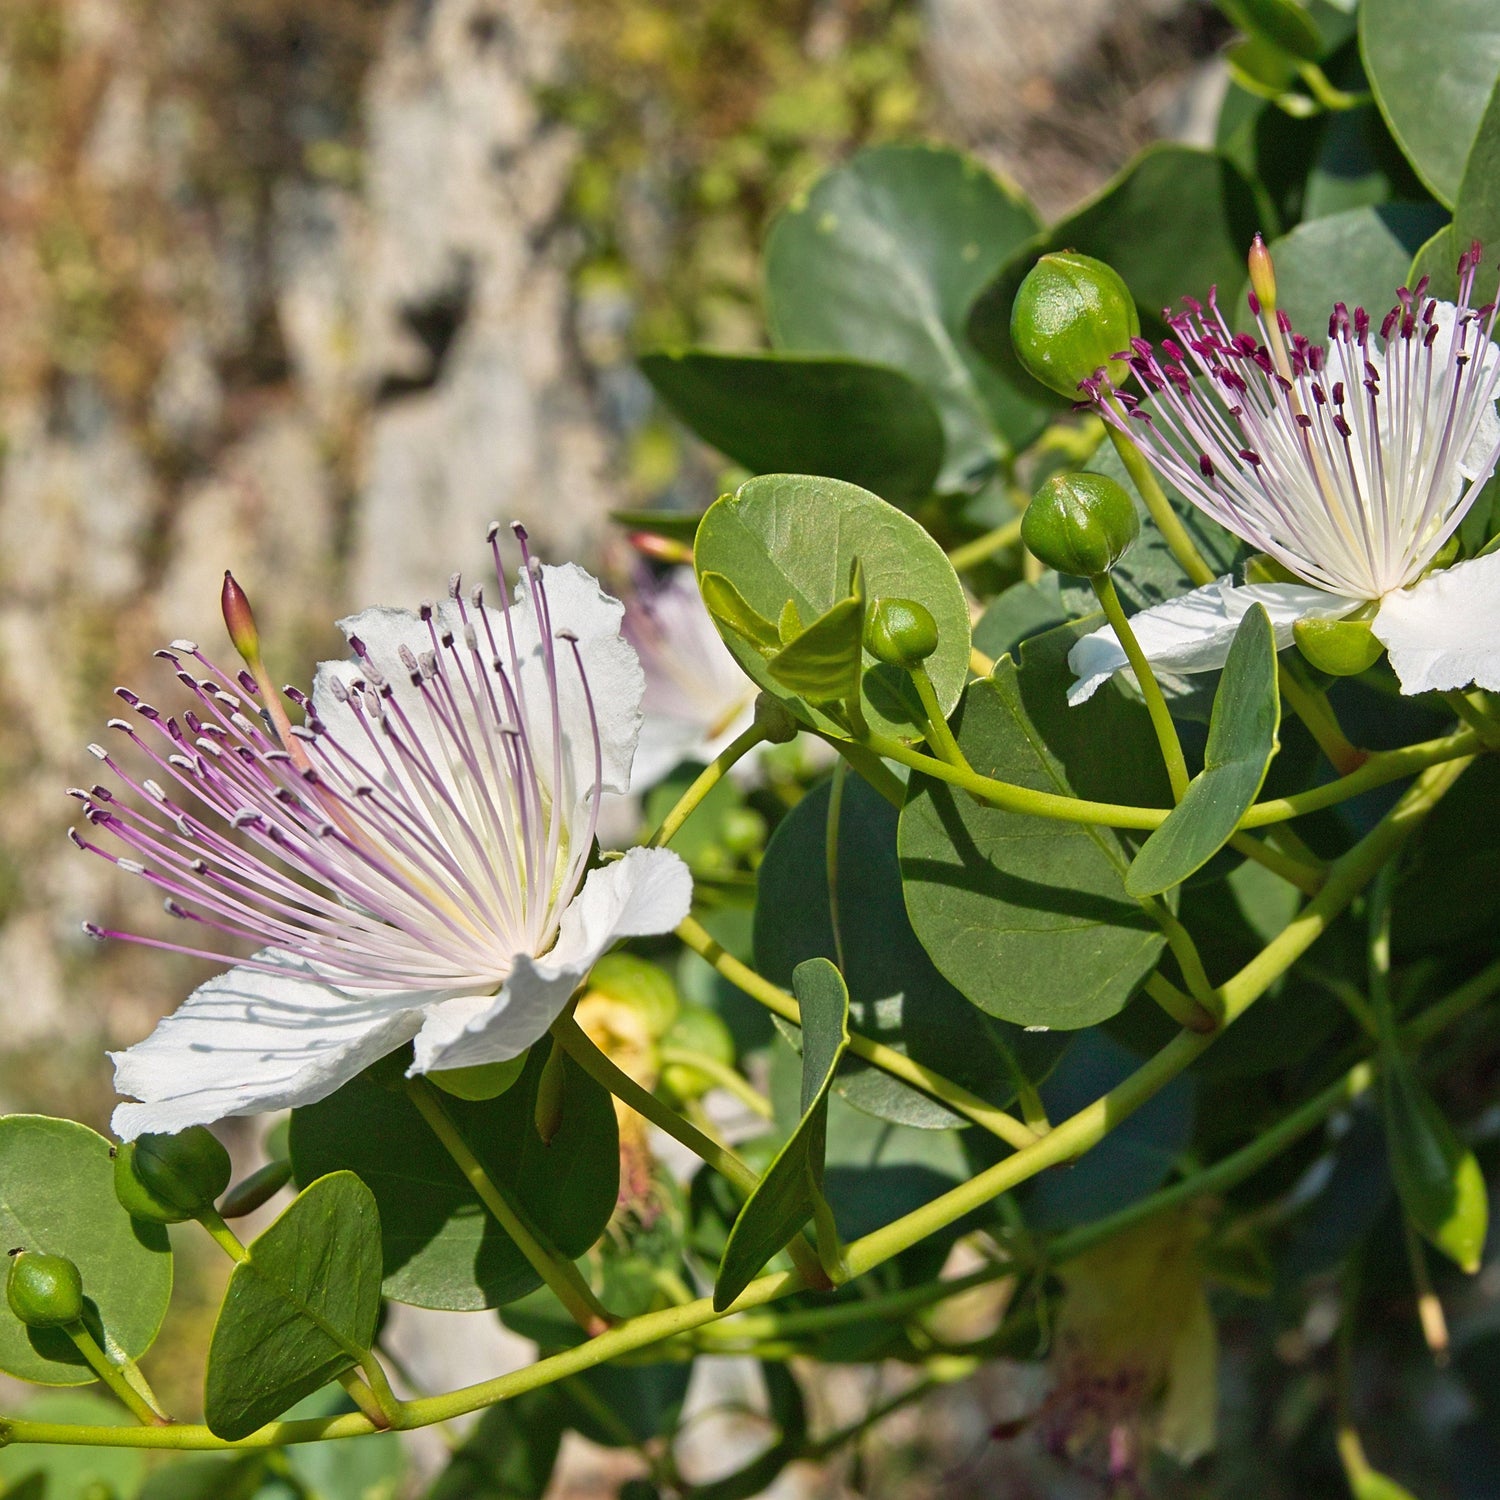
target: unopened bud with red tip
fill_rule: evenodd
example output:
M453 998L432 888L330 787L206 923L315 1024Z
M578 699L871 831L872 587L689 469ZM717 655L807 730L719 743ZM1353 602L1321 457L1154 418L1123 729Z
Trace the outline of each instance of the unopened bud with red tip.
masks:
M645 531L636 531L629 534L630 545L640 554L665 562L675 564L689 564L694 560L691 546L680 540Z
M260 637L250 602L230 571L226 569L221 594L221 609L228 633L232 643L248 666L254 669L260 662Z
M1257 233L1254 237L1247 259L1252 292L1261 309L1268 314L1276 312L1277 290L1273 261L1261 235Z

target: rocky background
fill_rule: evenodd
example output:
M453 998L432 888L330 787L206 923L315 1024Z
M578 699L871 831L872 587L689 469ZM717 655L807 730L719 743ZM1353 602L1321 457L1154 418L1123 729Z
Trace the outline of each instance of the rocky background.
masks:
M0 1110L40 1108L103 1124L112 1099L102 1049L136 1040L199 976L192 961L87 941L79 922L154 927L151 897L66 845L67 785L92 779L86 742L104 737L114 684L168 690L154 647L185 635L219 650L218 580L230 565L255 601L277 680L306 680L316 659L337 649L331 620L361 602L415 603L458 568L482 566L489 519L522 518L545 553L599 563L613 505L708 498L712 457L687 449L630 363L633 349L683 339L750 347L760 338L754 254L768 214L821 166L866 140L933 132L976 149L1054 215L1095 188L1153 135L1204 138L1218 94L1220 23L1198 0L228 0L5 0L0 6L0 1008ZM973 1405L893 1425L867 1494L962 1494L994 1409ZM412 1362L451 1347L452 1331L412 1329ZM585 1454L558 1493L599 1494ZM841 1494L834 1476L801 1476L787 1493Z

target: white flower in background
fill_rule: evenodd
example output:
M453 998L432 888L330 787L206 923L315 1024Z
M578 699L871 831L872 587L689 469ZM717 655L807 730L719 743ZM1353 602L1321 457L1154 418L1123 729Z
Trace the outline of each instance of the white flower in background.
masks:
M1292 331L1283 313L1268 321L1252 295L1262 339L1232 333L1213 300L1169 319L1173 334L1156 349L1139 339L1126 357L1148 408L1099 380L1084 383L1105 418L1129 433L1155 468L1198 508L1303 581L1235 587L1227 577L1133 616L1132 624L1148 660L1173 673L1222 667L1239 620L1256 601L1266 606L1281 647L1291 643L1298 618L1337 619L1364 611L1406 694L1477 685L1500 691L1500 552L1424 575L1466 514L1500 459L1500 351L1493 342L1496 305L1470 306L1480 251L1476 244L1461 260L1459 305L1424 299L1426 283L1402 291L1374 337L1365 310L1333 309L1326 348ZM1069 701L1082 702L1127 661L1111 629L1078 641L1068 661L1077 676ZM1112 395L1129 410L1124 420L1105 401Z
M101 746L89 747L140 799L123 800L102 785L79 792L89 825L125 846L120 855L73 831L74 841L160 888L169 914L209 933L261 944L255 955L202 985L144 1041L115 1056L117 1089L141 1102L118 1107L112 1125L123 1138L318 1100L403 1042L414 1041L414 1074L516 1057L543 1035L600 954L620 937L669 932L689 911L691 878L676 854L639 849L587 873L601 793L626 787L640 722L643 674L621 631L622 607L579 567L534 564L519 527L524 571L509 602L492 527L500 607L487 606L478 588L465 601L455 575L446 601L414 612L376 607L340 622L355 659L322 664L310 696L286 689L306 723L292 728L260 665L248 605L226 574L226 619L255 672L225 673L188 641L161 652L197 703L171 718L123 688L117 691L141 721L111 720L157 774L140 778ZM89 927L90 933L213 958L205 948Z
M643 571L635 589L629 594L625 610L624 635L637 651L645 677L642 726L629 788L632 793L642 794L687 760L710 762L753 723L757 688L725 646L703 602L691 567L676 567L658 580Z

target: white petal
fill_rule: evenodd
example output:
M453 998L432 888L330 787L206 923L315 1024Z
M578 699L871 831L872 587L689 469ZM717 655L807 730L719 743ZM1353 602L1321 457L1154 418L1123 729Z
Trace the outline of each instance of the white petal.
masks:
M1500 444L1500 421L1493 398L1484 405L1475 432L1456 466L1465 479L1483 481L1493 469ZM1439 300L1435 305L1434 320L1440 330L1432 350L1433 368L1439 370L1452 368L1453 348L1457 326L1457 306ZM1500 362L1500 348L1483 336L1482 326L1477 329L1471 326L1467 333L1466 344L1472 356L1477 354L1481 364L1480 370L1467 372L1468 381L1485 381L1491 378ZM1445 421L1449 387L1444 384L1434 390L1427 407L1425 427L1435 433L1441 431ZM1376 362L1384 382L1386 361L1383 354Z
M625 606L602 590L597 580L575 564L543 568L543 581L553 632L566 628L576 634L599 731L604 789L623 793L629 786L631 764L641 723L641 702L646 684L636 653L620 632ZM551 734L545 666L527 579L518 581L512 613L532 732L538 737L537 762L545 776L550 763ZM574 784L584 789L594 781L594 748L589 726L589 707L566 643L557 641L564 748L573 768Z
M1456 689L1474 684L1491 691L1500 691L1500 555L1498 551L1432 574L1409 589L1386 595L1372 625L1373 632L1389 651L1391 664L1406 694Z
M284 974L237 966L205 982L142 1042L113 1056L116 1091L142 1101L119 1105L111 1127L127 1141L144 1132L173 1132L230 1117L311 1103L328 1095L360 1071L410 1038L420 1026L423 1006L436 997L424 992L353 994L321 983L308 965L266 949L257 958L284 965Z
M667 776L684 761L711 762L754 722L754 699L752 694L738 709L726 727L716 733L699 721L648 714L643 724L632 770L630 788L632 794L642 794ZM741 777L752 768L757 752L753 751L736 763L735 769Z
M1152 668L1171 673L1192 673L1222 668L1241 619L1256 602L1265 607L1274 626L1278 650L1292 643L1294 622L1302 618L1340 618L1359 607L1360 602L1304 584L1276 583L1233 587L1228 576L1130 617L1133 631ZM1067 661L1077 678L1067 697L1071 706L1084 702L1114 673L1127 666L1127 658L1111 627L1106 627L1076 642Z
M520 954L508 982L497 995L455 998L433 1010L415 1041L414 1073L507 1060L526 1050L546 1032L599 956L619 938L668 933L687 915L691 905L691 877L684 862L671 851L635 848L622 859L592 871L576 899L564 913L557 944L539 960Z

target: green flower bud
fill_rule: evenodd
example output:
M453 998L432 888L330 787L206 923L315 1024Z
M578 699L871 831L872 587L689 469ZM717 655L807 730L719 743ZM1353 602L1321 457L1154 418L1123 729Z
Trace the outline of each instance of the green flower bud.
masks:
M1063 574L1092 578L1109 572L1139 534L1140 522L1133 503L1121 486L1110 478L1092 473L1070 473L1053 476L1037 493L1022 519L1022 541L1035 558Z
M674 1024L663 1040L664 1049L701 1054L726 1066L734 1066L735 1048L732 1035L718 1014L704 1006L688 1004L683 1006ZM684 1101L699 1098L715 1086L714 1080L706 1073L688 1063L666 1062L661 1071L661 1083L676 1099Z
M864 646L878 661L910 670L931 655L938 646L938 633L934 617L922 603L908 599L878 599L868 609L864 635Z
M1079 383L1104 368L1112 384L1122 382L1127 372L1123 363L1112 358L1140 334L1139 316L1133 299L1121 277L1106 263L1068 250L1042 256L1021 284L1012 309L1010 330L1013 347L1024 368L1041 384L1060 394L1077 400Z
M452 1097L472 1101L481 1101L496 1098L507 1091L519 1078L524 1070L527 1054L522 1052L518 1057L499 1062L435 1071L426 1075L432 1084Z
M83 1315L83 1298L81 1277L77 1266L67 1258L42 1253L20 1250L12 1253L6 1291L10 1309L22 1323L31 1328L47 1328L64 1326L78 1321Z
M1306 618L1295 621L1293 629L1295 642L1303 657L1315 668L1332 676L1357 676L1378 661L1384 647L1373 635L1369 621Z
M212 1206L229 1185L232 1169L227 1151L208 1129L198 1125L175 1135L147 1134L117 1149L115 1161L115 1189L122 1204L133 1216L165 1223L181 1222Z

